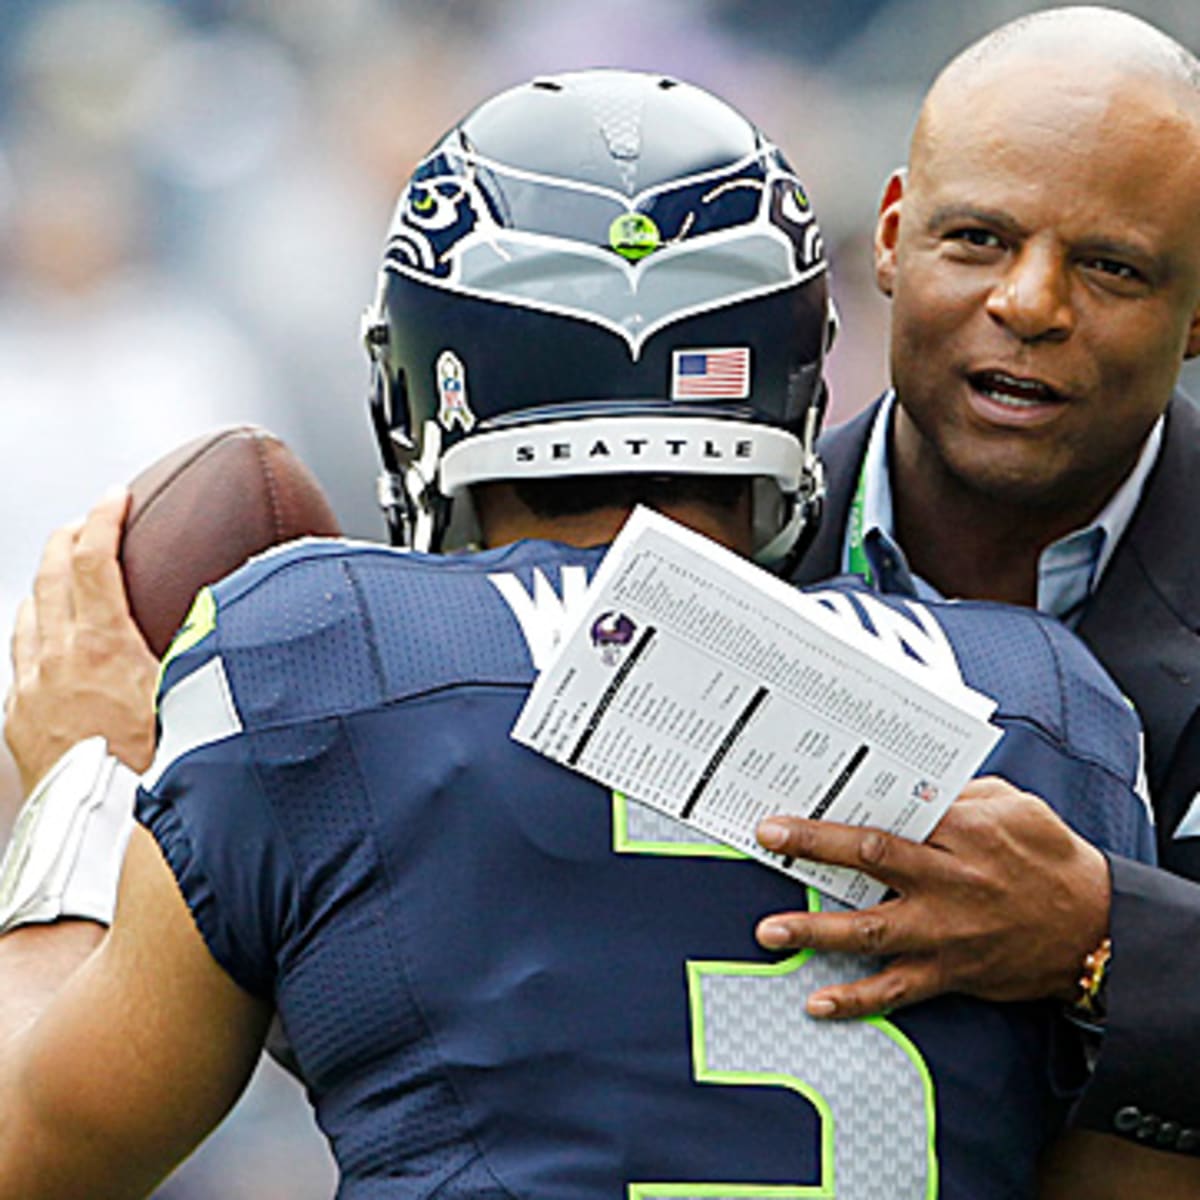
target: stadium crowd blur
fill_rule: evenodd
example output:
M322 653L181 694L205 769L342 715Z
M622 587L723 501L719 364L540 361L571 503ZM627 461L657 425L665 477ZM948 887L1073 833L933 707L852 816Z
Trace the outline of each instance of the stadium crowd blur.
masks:
M533 74L600 65L639 67L677 75L715 90L773 132L806 182L822 215L843 329L829 369L833 422L854 414L885 386L886 303L874 292L869 241L882 182L903 154L922 91L948 56L998 22L1049 5L1002 0L630 0L27 0L6 0L0 8L0 498L6 516L0 572L0 625L6 637L47 533L181 440L232 420L264 423L288 440L326 484L347 533L380 539L384 526L374 507L374 458L364 408L366 369L357 338L358 314L370 295L383 235L398 186L439 132L476 100ZM163 1200L324 1200L335 1188L330 1161L290 1080L267 1067L218 1135L156 1193ZM1200 51L1200 6L1193 0L1138 0L1122 5ZM15 788L8 762L0 762L0 835L11 817ZM1184 386L1200 396L1200 369L1191 367ZM8 655L1 655L0 690L8 687Z

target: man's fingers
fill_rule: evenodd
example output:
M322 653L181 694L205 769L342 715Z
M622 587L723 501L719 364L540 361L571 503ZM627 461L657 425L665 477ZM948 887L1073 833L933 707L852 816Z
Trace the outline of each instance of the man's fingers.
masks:
M71 579L71 563L74 541L80 527L79 523L57 529L47 539L33 587L37 625L39 629L56 630L65 627L73 615L73 605Z
M908 930L902 921L903 901L890 900L860 911L818 912L797 912L773 914L760 921L756 930L756 938L767 950L809 949L872 956L899 954L923 948L924 939Z
M939 851L874 829L786 816L773 816L764 820L757 829L758 840L767 849L789 857L811 859L830 864L860 869L877 880L901 891L913 877L926 876L938 867Z
M123 524L129 502L129 494L125 488L117 487L109 490L90 512L75 538L72 554L72 595L76 613L86 620L98 624L105 623L113 614L114 604L119 605L118 612L123 616L128 610L117 556Z
M847 1019L883 1013L927 999L943 990L935 960L915 957L895 959L878 973L850 983L834 985L812 993L805 1004L810 1016L827 1019Z
M27 596L21 603L17 611L10 647L13 679L18 681L35 660L38 644L37 621L33 600Z

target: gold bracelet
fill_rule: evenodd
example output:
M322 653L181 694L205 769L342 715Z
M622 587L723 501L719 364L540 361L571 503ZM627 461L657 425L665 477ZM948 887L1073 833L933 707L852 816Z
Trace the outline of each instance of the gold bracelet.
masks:
M1106 936L1095 949L1085 957L1083 972L1078 982L1079 992L1071 1007L1076 1011L1090 1017L1104 1016L1104 1007L1101 997L1112 955L1111 938Z

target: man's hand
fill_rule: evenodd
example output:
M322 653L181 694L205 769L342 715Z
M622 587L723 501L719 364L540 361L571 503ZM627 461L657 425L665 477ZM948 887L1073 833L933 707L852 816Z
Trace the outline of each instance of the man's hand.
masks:
M857 912L789 913L768 916L757 926L757 938L766 949L813 949L893 956L878 974L856 982L822 989L808 998L808 1013L820 1017L856 1017L910 1004L949 991L1002 1001L1055 997L1068 1000L1075 996L1083 960L1108 931L1110 895L1107 862L1098 850L1068 828L1045 802L997 778L982 778L969 783L924 845L870 829L783 817L768 818L759 829L759 842L772 851L861 869L898 893L874 907Z
M117 553L129 497L124 489L108 493L82 522L56 530L47 542L31 596L22 603L12 640L13 683L5 704L5 738L17 764L26 795L67 749L88 736L105 735L111 753L139 773L150 765L154 747L153 699L158 665L129 614Z

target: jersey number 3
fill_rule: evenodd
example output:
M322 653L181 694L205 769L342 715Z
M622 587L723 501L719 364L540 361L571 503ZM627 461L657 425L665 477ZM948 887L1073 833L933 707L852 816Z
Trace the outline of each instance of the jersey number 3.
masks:
M777 963L692 961L686 962L694 1078L700 1084L777 1086L790 1090L816 1110L822 1131L820 1181L811 1184L699 1183L637 1182L628 1184L627 1200L758 1200L935 1200L938 1193L933 1082L917 1049L899 1029L883 1018L821 1023L804 1014L804 998L815 988L863 974L871 965L861 958L804 951ZM668 817L614 795L614 850L625 853L741 858L735 850L695 841L693 832Z

